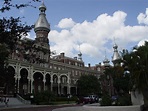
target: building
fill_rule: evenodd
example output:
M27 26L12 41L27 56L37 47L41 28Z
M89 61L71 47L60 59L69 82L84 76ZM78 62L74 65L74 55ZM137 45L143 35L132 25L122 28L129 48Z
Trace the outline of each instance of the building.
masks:
M112 63L113 61L114 66L119 66L121 63L121 59L122 59L118 51L118 47L116 43L113 47L114 51L112 58Z
M82 59L82 53L80 52L77 57L72 58L65 56L65 54L64 53L51 57L52 52L50 51L50 47L48 38L48 34L50 31L50 25L47 20L46 17L45 10L46 12L46 7L43 2L39 8L40 12L39 17L36 23L35 24L34 30L36 34L36 36L35 40L33 40L25 38L21 40L17 41L16 48L12 53L9 58L8 76L8 84L4 87L6 87L5 92L8 94L13 94L15 93L24 94L40 92L46 90L53 91L55 94L60 95L64 95L68 94L77 95L79 91L77 87L77 82L80 76L83 75L90 75L88 74L95 75L98 79L102 73L100 66L101 65L96 65L95 67L91 67L90 65L86 68Z
M109 92L107 93L111 96L115 94L115 90L113 84L113 79L111 74L105 73L104 72L108 70L109 68L113 68L112 67L109 60L108 60L106 56L104 60L103 59L102 71L103 69L103 74L102 74L100 78L101 80L102 92Z

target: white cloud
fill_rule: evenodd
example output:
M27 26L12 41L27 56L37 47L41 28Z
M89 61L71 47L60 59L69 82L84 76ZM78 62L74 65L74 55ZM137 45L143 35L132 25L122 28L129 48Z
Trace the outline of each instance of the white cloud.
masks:
M23 39L24 38L28 38L34 40L36 36L35 37L34 32L30 33L32 32L28 33L27 32L27 36L22 35L21 39L22 38ZM32 35L32 33L33 33L33 34Z
M140 13L137 18L138 19L138 23L141 24L143 24L148 25L148 9L147 7L144 15L144 13Z
M55 44L51 46L51 50L56 50L58 54L59 53L61 52L65 52L67 56L69 56L74 57L79 51L78 45L79 46L80 45L81 52L86 55L92 58L98 58L98 61L95 62L100 62L105 59L104 58L105 54L105 50L108 52L106 52L109 58L110 59L113 54L113 48L112 48L114 41L113 43L113 38L117 39L115 41L119 47L119 49L123 48L134 47L129 45L130 44L134 42L138 43L141 40L147 38L148 34L148 26L137 26L139 25L133 26L125 25L126 18L127 14L125 12L121 11L116 11L112 16L107 14L103 14L99 15L96 19L90 22L91 21L86 21L86 20L81 23L77 23L72 20L71 18L69 19L66 18L61 20L58 25L61 29L61 31L52 30L49 34L49 40ZM70 28L68 29L62 29L64 28Z
M19 13L23 15L25 12L25 10L23 9L18 10L21 12Z
M73 18L65 18L61 20L58 25L59 28L70 28L74 26L75 24L75 22L71 19Z
M88 54L90 55L88 56L94 57L94 55L98 56L98 49L94 46L92 44L86 43L82 43L80 46L83 54L89 55Z
M138 47L146 45L145 44L145 42L148 42L148 39L144 39L142 40L138 43Z

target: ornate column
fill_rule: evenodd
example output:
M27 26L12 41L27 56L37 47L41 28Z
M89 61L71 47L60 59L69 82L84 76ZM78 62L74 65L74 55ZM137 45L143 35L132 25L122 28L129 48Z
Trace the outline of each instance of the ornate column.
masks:
M14 77L15 79L15 84L14 89L15 87L15 93L17 93L17 79L18 81L17 77L17 73L16 72Z
M46 84L46 71L44 69L43 76L43 89L44 91L47 90L45 86L46 86L45 82Z
M45 89L46 91L45 86L46 81L44 77L43 82L43 86L45 92Z
M67 86L67 94L71 94L70 87L70 79L68 75Z
M50 84L51 82L50 88L51 93L53 90L53 75L50 75Z
M34 82L33 76L34 72L33 74L33 66L30 66L30 93L33 93L33 80Z
M30 77L27 77L28 81L28 92L26 93L31 93L30 88L30 83L31 81Z
M60 79L60 75L58 78L58 95L62 94L60 92L60 82L61 84Z
M15 74L16 78L16 83L17 89L16 87L16 92L19 93L19 86L20 88L19 84L21 76L20 75L20 64L18 62L16 65L16 76Z
M33 93L33 77L31 77L31 82L30 80L31 85L31 89L30 87L31 90L31 93Z
M17 88L17 93L19 93L19 89L20 85L19 86L20 80L20 78L22 77L18 76Z

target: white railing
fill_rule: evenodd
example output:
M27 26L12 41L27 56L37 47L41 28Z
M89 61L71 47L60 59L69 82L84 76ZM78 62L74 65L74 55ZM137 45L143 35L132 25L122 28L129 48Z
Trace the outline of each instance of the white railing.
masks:
M19 95L17 94L16 96L18 100L25 104L30 104L32 103L28 100L26 100Z

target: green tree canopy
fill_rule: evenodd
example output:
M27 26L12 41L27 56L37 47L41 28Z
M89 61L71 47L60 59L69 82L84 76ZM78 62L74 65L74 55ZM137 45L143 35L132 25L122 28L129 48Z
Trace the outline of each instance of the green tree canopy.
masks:
M12 15L10 18L0 16L0 68L1 72L0 74L0 78L6 78L4 77L6 74L6 65L8 58L9 54L14 50L15 50L15 45L17 42L22 36L26 36L29 31L34 27L32 26L30 26L24 23L22 23L21 18L21 17L14 18ZM3 0L3 4L0 5L0 13L6 13L6 11L10 11L13 8L19 9L24 7L31 6L31 1L35 2L40 0L31 0L26 3L25 2L27 1L20 2L20 4L14 4L13 0Z
M128 74L124 74L124 68L120 66L115 66L117 67L112 67L105 69L104 75L103 75L105 80L107 81L111 81L109 80L113 79L113 85L116 90L117 94L121 95L119 94L124 93L129 93L131 87L130 86L131 82L130 84L130 75Z
M90 94L100 94L101 90L99 79L95 76L91 75L83 75L83 77L82 75L78 81L78 84L77 85L79 90L79 94L82 96L86 96Z
M144 97L144 103L147 108L148 106L148 94L147 96L148 92L148 41L147 43L146 41L144 46L139 46L141 47L134 48L134 50L128 54L124 56L124 58L125 62L124 60L125 65L129 66L128 67L129 72L130 71L131 78L133 89L133 90L137 90L141 91Z
M131 78L132 82L134 87L132 88L137 89L140 91L141 91L146 88L148 88L148 41L147 43L146 41L145 46L142 46L135 49L135 50L128 54L124 56L125 63L128 67L129 72L130 70Z

